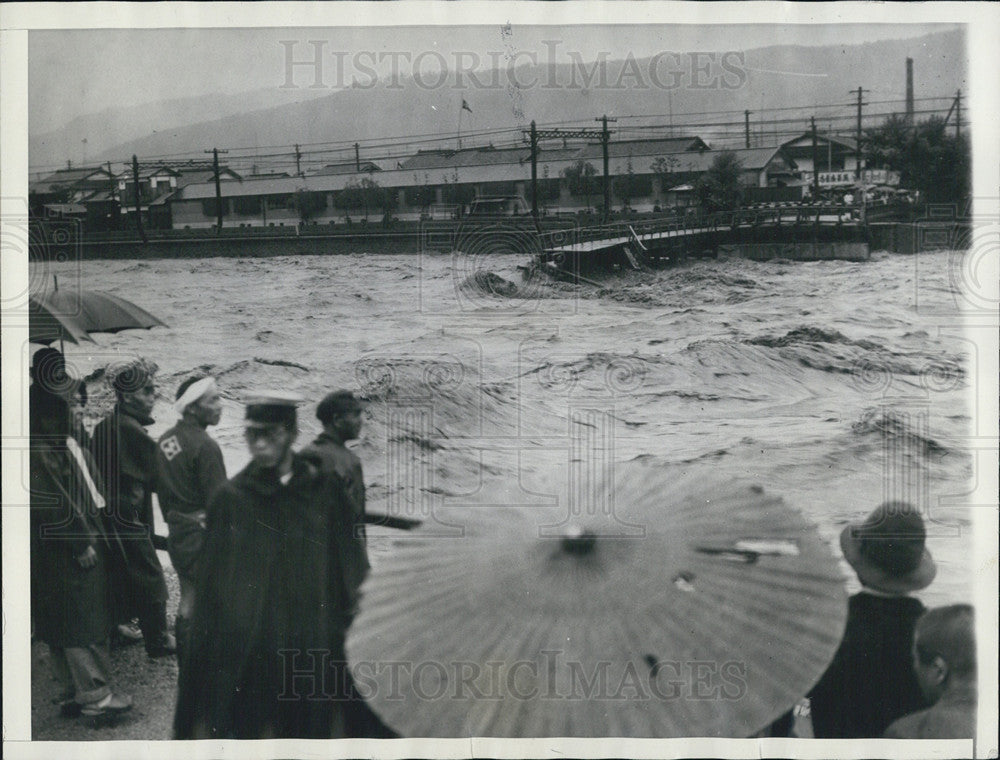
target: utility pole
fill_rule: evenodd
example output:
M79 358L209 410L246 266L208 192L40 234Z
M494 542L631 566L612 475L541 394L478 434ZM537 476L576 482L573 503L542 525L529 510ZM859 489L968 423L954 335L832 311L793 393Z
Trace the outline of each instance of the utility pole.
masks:
M228 153L228 150L220 150L215 148L210 151L207 150L203 152L213 154L213 161L214 177L216 192L217 228L216 232L219 234L223 226L223 211L221 191L220 172L218 157L219 153Z
M109 177L109 183L111 207L111 228L117 231L120 213L120 210L116 208L117 203L116 192L116 184L110 161L108 161L107 165Z
M543 129L537 129L535 122L533 120L530 130L522 130L523 135L529 140L530 149L533 203L532 210L537 222L537 205L535 199L537 195L537 173L538 143L539 139L561 139L565 147L566 140L571 138L582 139L588 139L599 138L604 146L605 168L605 177L607 181L607 137L608 133L606 125L607 117L604 117L604 128L600 130L590 128L568 129L561 128Z
M826 168L828 173L832 171L832 122L828 124L827 140L828 148L828 160Z
M749 117L751 114L750 110L745 110L745 146L748 150L750 147L750 126Z
M144 244L148 241L142 225L141 212L141 200L139 180L139 172L137 156L133 154L132 161L134 192L134 201L135 205L137 229Z
M956 138L960 138L961 134L961 90L958 90L956 96L955 102L956 106Z
M914 119L914 98L913 75L913 59L908 57L906 59L906 124L912 126Z
M604 221L607 222L610 216L610 193L609 158L609 150L610 132L608 129L608 121L617 122L615 118L609 119L605 114L602 118L594 120L602 122L601 139L603 158L603 184L604 206Z
M538 193L537 178L538 139L535 119L532 120L530 126L530 150L531 172L531 206L533 218L537 225L538 219L538 206L537 199Z
M860 181L861 175L861 149L862 127L862 106L865 105L862 100L863 96L863 88L860 86L854 90L848 91L852 94L857 92L856 136L856 148L855 152L856 166L855 176L856 180Z
M354 145L355 153L356 171L360 173L360 162L359 143L356 142Z
M819 194L818 165L818 159L817 136L815 121L815 117L811 117L812 154L813 172L813 199L816 200Z
M669 130L668 134L672 139L674 136L673 119L672 100L671 91L668 87L667 91L668 105Z
M300 163L301 155L300 148L299 144L295 144L295 151L296 173L297 176L302 176L301 168Z

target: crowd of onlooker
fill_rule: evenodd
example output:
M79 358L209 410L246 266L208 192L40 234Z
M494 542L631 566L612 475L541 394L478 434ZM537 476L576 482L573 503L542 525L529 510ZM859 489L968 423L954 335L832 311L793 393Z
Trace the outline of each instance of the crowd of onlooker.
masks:
M150 658L180 654L180 682L175 724L176 738L241 738L394 736L358 695L344 656L344 639L358 607L361 583L368 571L364 482L359 459L344 444L360 435L362 405L349 391L331 392L316 409L324 433L302 450L295 450L298 398L282 392L261 393L247 399L244 427L251 464L228 480L219 446L206 431L221 419L220 395L213 377L191 376L177 386L174 405L179 421L156 441L147 434L156 395L155 365L138 359L108 376L116 404L89 434L78 421L80 405L86 404L86 385L68 376L61 352L45 347L33 355L29 396L31 430L31 586L34 633L49 647L53 672L60 685L59 711L94 725L111 722L131 708L132 700L115 687L109 650L111 633L143 641ZM840 544L863 589L850 599L844 637L829 667L808 694L815 738L973 738L977 695L973 608L960 603L928 610L913 594L929 586L937 573L920 513L905 502L887 502L841 533ZM286 696L281 652L325 652L338 699L324 701ZM152 522L155 491L169 531L165 547L180 580L180 600L172 634L166 616L167 588ZM790 711L764 732L773 736L791 735L795 718Z
M344 445L360 432L362 404L348 391L328 393L315 410L324 432L299 452L291 447L298 434L296 408L302 400L280 392L248 398L244 428L252 462L228 480L220 448L206 430L220 421L222 399L211 376L192 375L177 385L173 407L179 420L155 441L147 432L157 394L156 365L141 358L109 370L105 377L116 401L90 433L81 422L88 386L68 375L61 352L43 347L32 356L30 391L31 587L34 636L48 645L53 674L59 684L58 711L94 727L113 723L132 708L132 699L114 684L110 651L113 643L143 642L150 658L178 656L179 677L175 732L178 738L394 736L366 705L353 686L342 652L346 631L357 607L358 591L367 571L364 484L360 460ZM282 653L297 642L330 653L342 685L342 699L325 701L285 699ZM168 588L157 550L167 550L179 581L180 596L172 634L167 621ZM168 533L165 541L153 531L154 492ZM232 529L243 520L247 531Z

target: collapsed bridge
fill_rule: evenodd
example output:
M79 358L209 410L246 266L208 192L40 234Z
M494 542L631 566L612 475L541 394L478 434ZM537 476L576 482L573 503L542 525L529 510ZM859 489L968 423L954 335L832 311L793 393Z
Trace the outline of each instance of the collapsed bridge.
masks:
M858 210L850 206L802 204L626 222L589 227L542 232L537 260L546 269L570 273L663 266L701 257L717 256L723 248L738 256L760 260L779 258L806 260L830 259L865 260L869 257L868 229Z

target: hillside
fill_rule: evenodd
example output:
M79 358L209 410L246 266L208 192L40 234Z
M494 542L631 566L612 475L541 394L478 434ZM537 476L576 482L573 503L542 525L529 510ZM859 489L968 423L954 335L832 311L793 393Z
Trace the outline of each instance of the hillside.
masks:
M165 133L171 134L178 129L208 120L214 120L247 112L278 107L282 108L317 97L317 91L305 88L294 90L270 88L230 94L218 93L201 96L160 101L124 108L110 105L98 112L78 117L58 129L38 134L29 122L29 153L32 165L62 165L69 156L76 163L81 157L81 140L86 137L88 161L118 155L117 148L125 143Z
M729 72L714 64L707 77L727 81L730 87L693 87L690 58L678 65L661 61L658 70L661 83L676 76L678 86L671 88L650 86L650 61L612 62L582 72L567 65L554 67L524 65L516 69L513 79L531 86L511 86L506 73L481 75L480 79L497 87L456 86L453 74L445 85L429 89L404 78L401 88L359 87L328 93L310 100L256 109L248 98L242 110L188 124L165 103L158 110L164 126L137 139L127 139L91 156L103 160L120 160L134 153L145 156L200 152L213 146L251 149L258 145L281 145L360 141L364 149L364 140L405 135L455 134L463 97L473 110L463 114L463 131L526 127L532 118L540 124L571 121L589 122L596 116L657 115L648 123L688 122L717 122L717 127L700 127L697 132L708 141L725 134L742 134L742 111L806 107L777 115L789 122L772 128L777 136L804 129L809 115L816 113L819 119L853 115L851 89L863 85L872 113L902 106L878 105L878 101L901 100L905 93L905 57L914 58L915 98L934 96L947 96L968 88L963 32L956 30L905 40L888 40L860 45L811 47L777 45L745 52L743 64L731 59ZM262 159L261 168L289 170L288 158ZM815 110L812 105L843 104L840 108ZM47 149L57 145L53 136L45 136ZM337 160L334 153L316 160ZM709 116L714 112L737 112L722 116ZM342 158L353 160L353 147ZM536 83L556 83L555 87L541 87ZM40 149L33 138L32 150Z

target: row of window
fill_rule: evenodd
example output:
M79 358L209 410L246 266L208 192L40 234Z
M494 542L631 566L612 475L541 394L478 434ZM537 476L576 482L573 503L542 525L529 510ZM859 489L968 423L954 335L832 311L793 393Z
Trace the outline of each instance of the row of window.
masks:
M382 188L375 185L367 187L349 187L334 193L302 191L292 194L275 194L263 196L241 196L223 199L223 216L231 212L239 216L258 216L264 213L264 201L268 210L288 209L295 210L304 209L309 216L327 210L331 205L336 209L352 211L364 209L394 209L398 203L398 191L394 188ZM452 183L406 187L403 191L403 199L406 206L412 208L425 208L438 202L448 204L467 204L477 197L518 195L519 182L489 182L475 185ZM619 198L628 199L649 196L653 193L652 177L645 175L617 175L611 179L613 193ZM603 191L602 177L593 176L568 185L570 195L581 198L600 195ZM538 180L538 196L540 201L554 201L559 199L564 180L548 178ZM202 213L208 217L217 216L216 198L202 199ZM532 200L530 182L524 182L526 201Z

